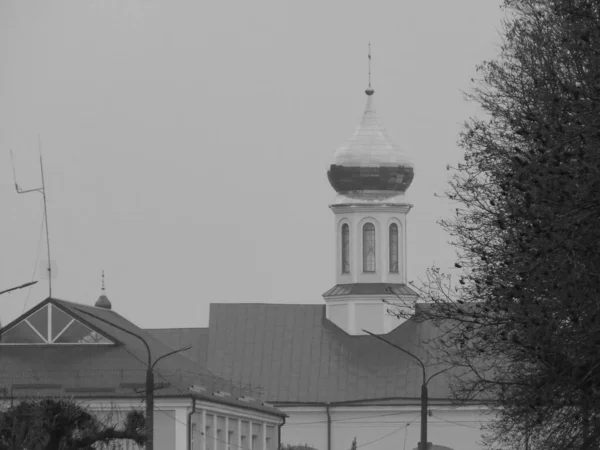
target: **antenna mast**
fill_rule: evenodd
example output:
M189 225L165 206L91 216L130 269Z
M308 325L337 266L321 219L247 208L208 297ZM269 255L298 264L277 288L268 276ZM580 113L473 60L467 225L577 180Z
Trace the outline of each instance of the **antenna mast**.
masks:
M15 186L17 193L22 194L33 192L38 192L42 194L44 207L44 218L46 235L47 249L48 265L47 269L48 275L49 298L52 296L52 282L51 263L50 252L49 229L48 225L47 202L44 174L40 134L38 134L38 145L41 175L42 187L28 190L22 190L19 186L17 182L14 159L12 149L11 152L11 157Z

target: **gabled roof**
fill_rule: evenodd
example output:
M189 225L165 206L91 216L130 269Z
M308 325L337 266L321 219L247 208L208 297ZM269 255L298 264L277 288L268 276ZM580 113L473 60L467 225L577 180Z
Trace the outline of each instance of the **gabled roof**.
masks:
M351 284L338 284L323 294L323 297L328 297L354 295L358 295L362 296L367 295L389 295L388 289L391 290L394 295L413 296L417 297L417 293L405 284L395 283L355 283Z
M422 375L420 367L407 355L370 336L351 336L325 318L325 305L252 304L211 304L209 334L208 367L223 377L248 383L255 389L261 389L265 399L272 403L304 403L382 401L389 399L419 400L421 391ZM416 354L422 354L422 346L440 331L431 324L410 319L383 337ZM432 379L429 384L429 396L431 400L450 401L451 393L444 374Z
M147 364L147 350L142 341L128 333L133 333L143 338L148 345L153 360L174 350L114 311L61 300L48 298L44 301L2 329L0 333L10 329L14 324L47 305L51 305L90 328L111 339L115 345L57 345L52 343L43 345L0 345L0 385L5 389L6 395L30 395L34 392L55 395L67 393L79 397L141 397L145 393L137 391L144 389ZM191 360L179 354L174 354L161 360L155 367L155 382L160 388L155 391L156 397L195 397L210 401L283 416L281 411L256 401L247 402L236 398L250 395L229 381L210 372L205 365ZM188 390L192 385L204 387L205 392ZM229 392L232 396L222 397L213 394L219 391Z
M0 343L4 345L45 345L49 344L58 345L114 345L117 341L101 332L69 314L62 308L52 302L45 301L26 313L3 328Z

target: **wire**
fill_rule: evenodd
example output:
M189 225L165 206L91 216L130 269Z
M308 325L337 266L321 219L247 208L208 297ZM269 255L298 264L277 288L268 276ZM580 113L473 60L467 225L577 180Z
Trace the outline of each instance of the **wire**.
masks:
M481 423L481 421L462 421L460 422L447 420L440 417L434 414L432 414L432 416L438 419L448 423L475 429L480 429L480 427L473 426L464 424L465 422L472 423Z
M420 417L420 412L415 418L402 427L399 428L374 440L365 443L360 445L357 445L357 448L363 447L370 444L377 442L396 433L404 428L405 430L405 439L406 441L407 430L408 426L412 424L416 419Z
M406 414L410 414L410 411L401 411L403 412L389 413L379 414L366 416L356 417L344 419L332 419L331 422L343 422L355 420L367 419L372 418L383 417L396 416ZM291 423L288 425L292 426L307 425L312 425L323 424L327 423L327 419L322 421L310 422L305 422Z

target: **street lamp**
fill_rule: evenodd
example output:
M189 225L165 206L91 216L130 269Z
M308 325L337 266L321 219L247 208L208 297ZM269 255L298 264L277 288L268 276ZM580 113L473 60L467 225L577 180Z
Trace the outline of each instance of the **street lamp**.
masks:
M436 376L450 369L449 367L435 373L428 378L427 379L426 367L422 360L412 353L376 334L363 329L362 331L382 341L408 355L418 361L422 369L421 405L421 441L418 446L418 450L427 450L427 419L428 397L428 393L427 386L430 380Z
M3 294L7 293L33 285L37 283L37 281L33 281L26 283L19 286L8 289L1 291L0 290L0 295Z
M153 362L149 345L143 337L137 334L86 311L76 308L79 311L131 335L142 341L146 348L147 352L146 391L146 450L153 450L153 421L154 399L154 368L160 360L177 353L190 349L191 346L184 347L167 353L159 357Z

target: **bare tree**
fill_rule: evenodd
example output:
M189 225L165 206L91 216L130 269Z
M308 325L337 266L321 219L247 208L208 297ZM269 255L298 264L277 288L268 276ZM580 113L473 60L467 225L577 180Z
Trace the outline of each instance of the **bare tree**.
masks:
M437 268L430 269L417 288L429 304L418 313L440 326L441 335L434 344L440 358L456 367L453 389L458 400L490 399L494 416L485 436L487 447L558 449L570 448L593 449L600 444L600 230L600 2L593 0L504 0L505 17L499 58L484 63L477 69L482 76L468 96L485 110L486 118L472 118L461 135L460 144L465 152L464 161L455 168L447 196L457 204L456 215L440 223L454 238L461 275L456 282Z

